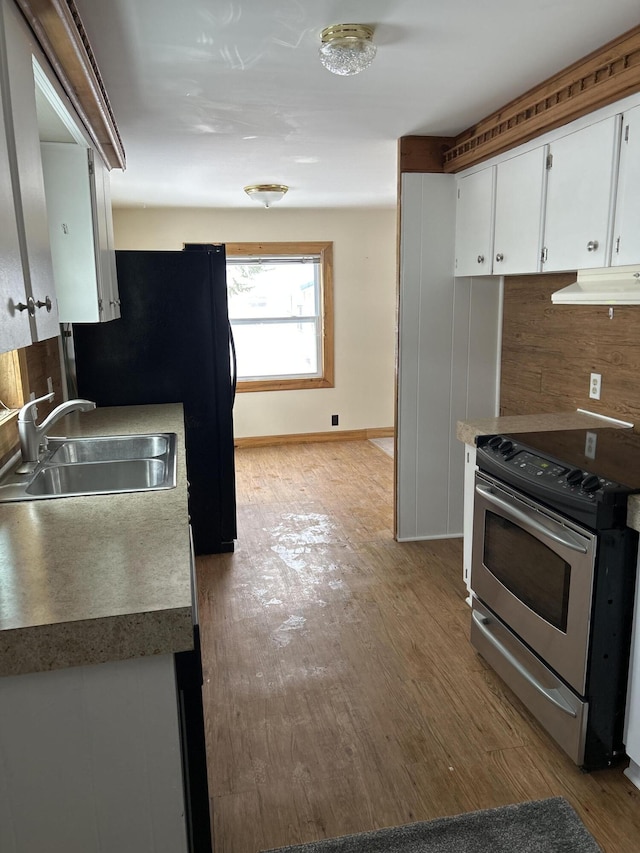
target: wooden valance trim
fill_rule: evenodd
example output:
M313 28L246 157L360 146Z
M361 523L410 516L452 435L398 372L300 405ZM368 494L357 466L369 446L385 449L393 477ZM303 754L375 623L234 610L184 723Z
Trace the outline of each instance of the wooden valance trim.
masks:
M16 0L16 1L90 137L92 142L108 167L124 169L126 164L124 148L101 76L88 39L73 0Z
M636 92L640 91L640 25L605 45L522 95L456 137L455 142L445 153L443 168L444 172L456 172L467 168Z

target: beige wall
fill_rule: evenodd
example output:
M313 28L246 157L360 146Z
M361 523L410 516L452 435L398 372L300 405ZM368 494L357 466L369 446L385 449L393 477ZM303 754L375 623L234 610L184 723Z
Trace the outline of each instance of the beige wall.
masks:
M237 395L234 416L236 437L242 437L331 431L331 414L339 414L339 426L332 431L390 427L394 421L394 400L396 281L395 262L396 240L396 214L394 209L368 210L289 210L281 208L248 210L119 208L114 210L115 245L117 249L181 249L183 242L330 241L334 244L335 365L335 387L331 389L246 393Z

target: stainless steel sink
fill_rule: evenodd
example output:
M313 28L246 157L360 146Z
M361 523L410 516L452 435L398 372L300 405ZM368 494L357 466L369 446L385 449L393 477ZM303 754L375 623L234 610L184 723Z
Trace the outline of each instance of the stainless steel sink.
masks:
M153 435L106 436L91 438L49 438L48 448L51 452L50 462L54 464L95 462L125 460L147 459L160 457L166 454L169 448L170 434L152 434Z
M176 435L171 432L147 435L107 436L87 438L53 438L49 440L47 450L33 473L28 475L18 474L15 469L0 481L0 502L33 500L166 489L176 486Z
M122 492L166 488L167 467L161 459L131 459L127 460L104 462L85 462L73 464L54 465L42 468L32 479L25 491L29 496L64 496Z

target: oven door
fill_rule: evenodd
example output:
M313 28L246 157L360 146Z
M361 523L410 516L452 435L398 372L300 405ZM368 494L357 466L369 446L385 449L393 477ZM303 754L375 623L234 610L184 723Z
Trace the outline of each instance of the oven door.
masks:
M550 667L581 695L585 696L591 607L597 540L595 534L567 520L485 474L476 473L471 586L475 595L488 607Z

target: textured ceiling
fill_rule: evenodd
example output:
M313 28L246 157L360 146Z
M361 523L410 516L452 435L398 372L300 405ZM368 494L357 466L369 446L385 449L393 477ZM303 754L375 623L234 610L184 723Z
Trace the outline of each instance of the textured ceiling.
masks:
M291 190L280 204L289 207L393 206L396 200L396 139L409 134L454 135L518 95L640 22L639 0L453 0L369 0L365 3L311 0L76 0L105 82L127 154L127 171L112 171L112 194L117 205L254 207L241 188L250 183L285 183ZM321 30L331 23L362 22L374 26L378 54L372 66L356 77L339 77L322 68L317 55Z

